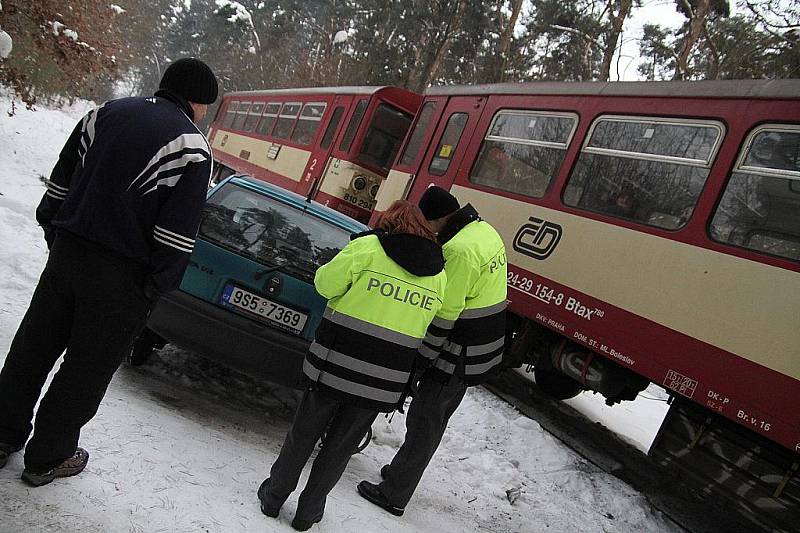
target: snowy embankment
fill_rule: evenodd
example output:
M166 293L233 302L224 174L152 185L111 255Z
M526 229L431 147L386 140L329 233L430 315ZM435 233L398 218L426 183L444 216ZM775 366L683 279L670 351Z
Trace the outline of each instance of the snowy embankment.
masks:
M97 416L85 428L80 442L92 454L85 473L35 490L21 483L22 457L16 453L0 474L0 531L168 532L199 531L289 531L298 493L292 495L277 520L261 516L254 492L280 449L298 396L292 391L233 374L170 346L143 369L122 368L115 377ZM672 531L676 528L633 489L583 460L542 430L540 426L481 388L472 388L453 419L440 448L403 518L394 517L359 498L354 487L361 478L376 481L379 468L390 460L404 435L404 416L378 417L373 444L352 460L339 485L331 492L324 520L311 530L322 532L477 532ZM9 116L10 100L0 92L0 299L0 361L4 357L46 258L46 248L33 214L44 189L39 176L48 174L62 144L86 106L81 104L68 109L28 111L18 104L15 116Z

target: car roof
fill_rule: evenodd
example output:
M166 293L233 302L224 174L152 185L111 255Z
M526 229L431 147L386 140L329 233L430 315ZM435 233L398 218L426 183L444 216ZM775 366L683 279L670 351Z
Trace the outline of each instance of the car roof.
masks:
M304 196L248 175L234 175L219 184L230 182L260 192L294 207L312 214L330 223L353 233L367 231L369 227L342 213L314 201L308 201Z

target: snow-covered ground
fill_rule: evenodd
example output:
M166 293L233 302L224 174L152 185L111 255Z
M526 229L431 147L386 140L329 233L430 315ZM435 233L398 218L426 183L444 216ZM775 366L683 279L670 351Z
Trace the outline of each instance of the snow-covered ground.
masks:
M255 492L281 447L297 400L297 392L234 374L170 346L150 365L137 369L123 367L115 377L97 416L85 428L80 442L92 454L85 473L34 490L21 483L22 457L16 453L0 473L0 532L57 531L112 532L289 531L298 492L290 498L276 521L260 514ZM374 427L374 440L364 452L355 456L329 498L324 520L311 531L328 532L523 532L678 531L677 527L650 506L646 499L621 481L597 469L543 431L540 427L482 388L472 388L454 417L438 452L403 517L395 517L359 498L354 487L361 478L377 481L379 468L390 460L404 436L404 416L380 417ZM61 145L87 105L79 104L66 109L29 111L18 103L15 116L9 116L10 99L0 91L0 357L2 361L46 259L46 247L32 215L44 189L39 176L49 174Z

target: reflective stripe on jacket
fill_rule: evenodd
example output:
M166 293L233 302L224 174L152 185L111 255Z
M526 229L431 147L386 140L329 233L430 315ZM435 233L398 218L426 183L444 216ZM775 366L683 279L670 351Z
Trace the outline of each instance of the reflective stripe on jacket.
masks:
M454 374L469 385L481 383L501 363L505 338L505 315L507 291L507 272L505 247L497 231L488 223L480 220L472 205L466 205L448 222L451 238L444 229L443 251L448 282L442 307L433 321L419 351L421 355L433 361L434 377L438 371L439 379L447 379Z
M330 300L304 363L304 373L322 389L360 405L382 411L391 411L395 409L409 381L415 356L430 323L441 307L446 280L439 247L431 241L425 241L433 253L438 254L438 271L435 275L419 276L410 273L388 256L376 234L354 239L332 260L317 271L314 284L320 294Z

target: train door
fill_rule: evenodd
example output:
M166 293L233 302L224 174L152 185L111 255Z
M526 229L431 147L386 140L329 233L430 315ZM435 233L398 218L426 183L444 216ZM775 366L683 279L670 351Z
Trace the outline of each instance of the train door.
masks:
M354 98L352 95L337 95L330 104L333 108L328 114L329 118L326 124L321 124L324 129L323 133L317 136L318 140L312 144L312 151L310 155L302 177L296 186L295 191L305 196L312 196L319 188L321 179L329 162L330 155L336 140L341 125ZM309 105L309 113L314 111Z
M379 216L397 199L406 198L413 183L418 168L434 133L436 126L446 104L447 98L443 96L436 97L426 97L420 108L415 121L404 143L400 156L390 170L387 177L380 186L376 198L376 204L370 222L371 226L375 224Z
M465 154L471 137L475 133L480 116L486 101L485 97L459 96L450 98L432 136L419 166L407 199L416 203L427 188L433 184L449 190L458 172L464 164L468 164L473 159Z

